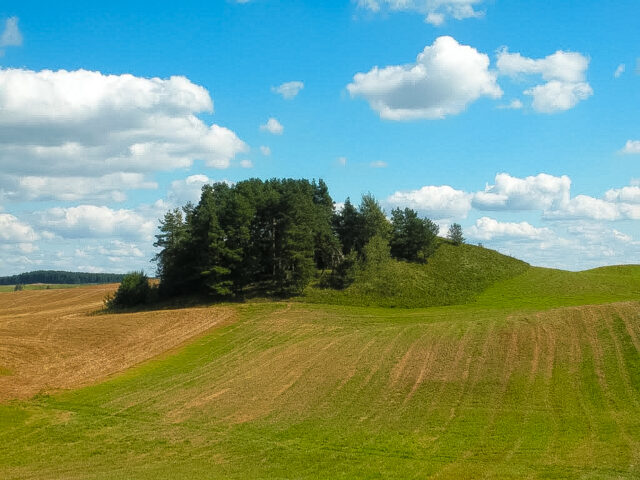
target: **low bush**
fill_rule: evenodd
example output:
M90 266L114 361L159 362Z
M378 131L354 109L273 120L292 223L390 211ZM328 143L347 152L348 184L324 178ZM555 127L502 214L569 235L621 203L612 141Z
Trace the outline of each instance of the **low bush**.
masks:
M132 307L146 304L150 302L152 298L153 290L149 283L149 278L141 271L128 273L123 279L114 295L109 295L105 300L106 307L110 310Z

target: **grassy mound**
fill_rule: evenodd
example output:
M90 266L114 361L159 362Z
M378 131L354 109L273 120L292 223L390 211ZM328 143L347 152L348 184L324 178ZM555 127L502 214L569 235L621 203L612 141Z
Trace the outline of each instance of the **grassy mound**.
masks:
M597 304L634 299L640 299L640 265L627 265L623 266L605 267L579 272L572 272L547 268L531 267L522 275L498 282L490 286L475 299L474 304L494 308L547 308L591 304Z
M323 289L316 286L309 287L302 298L305 302L359 306L405 307L409 308L450 305L467 303L494 283L515 277L525 272L530 268L527 263L501 254L493 250L471 245L464 245L455 246L442 240L436 251L425 265L391 260L367 267L364 271L359 272L357 279L351 286L344 290Z

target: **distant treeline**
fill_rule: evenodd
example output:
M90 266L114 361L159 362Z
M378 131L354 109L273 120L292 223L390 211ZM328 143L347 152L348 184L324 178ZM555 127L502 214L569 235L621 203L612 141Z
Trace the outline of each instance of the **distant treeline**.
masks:
M0 277L0 285L35 284L33 283L56 284L90 284L119 283L124 276L123 274L101 273L72 272L62 271L40 270L38 271L27 272L12 276Z
M170 211L162 219L155 246L161 250L156 256L161 296L197 293L204 293L220 297L236 296L251 287L278 294L296 294L301 292L318 272L331 271L329 285L344 289L352 280L357 263L367 262L367 247L372 255L374 245L383 254L405 261L424 262L433 251L439 227L431 220L419 217L412 209L393 209L390 220L373 196L364 194L357 208L347 199L342 209L336 210L326 184L322 181L283 179L260 180L250 179L231 186L225 183L203 186L200 202ZM449 237L455 244L463 241L459 225L453 224L458 231Z

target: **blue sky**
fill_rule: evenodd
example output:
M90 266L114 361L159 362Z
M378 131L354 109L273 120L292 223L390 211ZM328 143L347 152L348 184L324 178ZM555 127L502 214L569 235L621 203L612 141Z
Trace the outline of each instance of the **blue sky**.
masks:
M312 2L282 2L270 0L195 2L111 2L107 5L23 1L0 4L0 275L41 268L99 271L126 271L139 267L153 273L153 237L158 220L167 209L195 199L203 182L251 178L297 177L326 179L336 203L371 191L387 209L406 205L437 221L444 230L452 222L462 223L467 239L537 264L575 270L609 264L640 263L640 32L637 27L640 5L633 1L530 2L495 0L372 0Z

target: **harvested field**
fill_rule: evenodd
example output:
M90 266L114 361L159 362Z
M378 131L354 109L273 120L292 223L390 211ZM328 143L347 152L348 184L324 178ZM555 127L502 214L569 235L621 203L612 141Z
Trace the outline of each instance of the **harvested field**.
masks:
M38 393L78 387L92 383L158 355L215 326L227 323L232 317L232 310L227 308L205 309L198 308L106 315L94 314L102 307L105 294L115 291L116 285L100 285L81 288L0 293L0 401L19 398L28 398Z
M633 301L527 310L465 306L413 310L348 307L274 302L239 304L235 306L90 317L85 313L60 317L64 302L52 301L44 310L57 312L59 335L67 335L61 325L85 316L128 325L161 322L152 332L159 333L173 316L188 323L193 316L219 316L222 323L180 348L98 383L24 401L0 404L0 477L9 479L214 478L285 478L308 479L341 478L536 479L541 478L640 479L640 303ZM100 301L85 289L84 302ZM77 364L67 364L67 374L72 376Z

